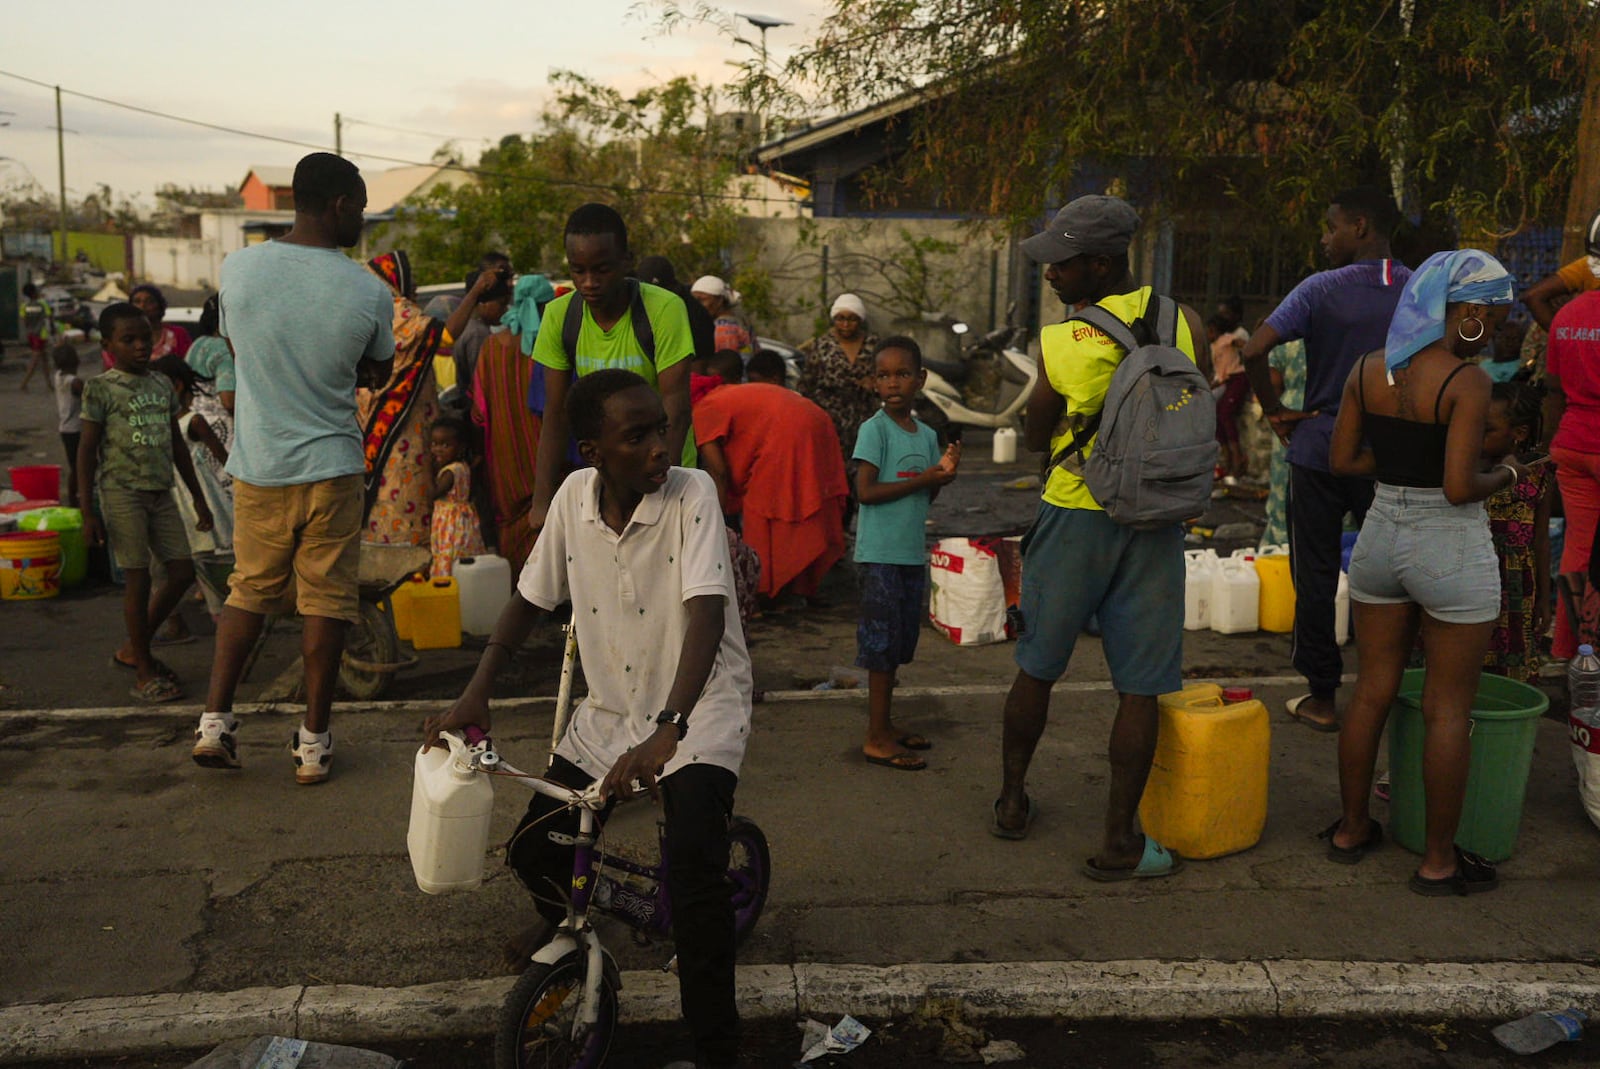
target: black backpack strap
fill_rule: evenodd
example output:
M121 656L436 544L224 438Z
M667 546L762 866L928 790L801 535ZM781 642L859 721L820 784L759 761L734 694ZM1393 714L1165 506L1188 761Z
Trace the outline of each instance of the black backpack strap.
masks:
M566 308L562 328L562 345L576 376L577 363L577 347L583 319L584 302L580 294L574 291Z
M632 329L646 359L654 366L656 358L656 346L652 322L649 318L643 298L641 284L635 279L628 279L630 319ZM581 296L574 292L565 312L562 328L562 344L569 359L576 368L576 350L583 320L583 302Z
M653 325L648 315L642 294L642 284L635 279L629 279L630 293L630 312L632 329L645 357L653 367L656 362L656 348Z

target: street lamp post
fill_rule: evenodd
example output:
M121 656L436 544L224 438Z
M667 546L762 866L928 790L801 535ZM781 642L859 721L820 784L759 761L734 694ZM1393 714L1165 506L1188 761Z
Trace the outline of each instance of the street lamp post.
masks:
M759 47L762 76L767 76L768 66L767 32L773 28L792 25L792 22L767 15L744 13L737 13L739 18L743 19L758 29L760 34L760 43ZM759 140L764 142L766 138L765 111L763 107L758 113Z

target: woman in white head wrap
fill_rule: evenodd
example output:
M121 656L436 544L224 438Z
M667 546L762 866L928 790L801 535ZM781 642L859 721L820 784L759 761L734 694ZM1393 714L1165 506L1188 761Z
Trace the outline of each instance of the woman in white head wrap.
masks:
M747 360L754 352L754 335L748 324L734 308L741 301L741 294L720 277L707 275L697 279L691 287L691 294L713 318L715 326L715 350L734 350Z
M1369 812L1374 763L1383 730L1419 629L1428 665L1421 692L1426 823L1424 856L1408 886L1419 895L1452 895L1491 890L1498 884L1494 865L1455 846L1470 760L1470 716L1487 643L1500 615L1500 574L1482 501L1522 479L1527 470L1515 457L1481 458L1491 386L1488 376L1470 361L1490 341L1513 301L1511 277L1490 254L1470 249L1436 254L1410 275L1393 318L1383 351L1362 357L1346 384L1330 447L1330 467L1335 475L1376 477L1377 487L1349 565L1349 584L1360 666L1354 695L1344 715L1339 747L1342 817L1325 831L1330 860L1354 864L1381 841L1381 829Z
M875 414L881 404L872 386L873 362L880 340L866 330L866 307L858 296L847 292L839 296L830 309L830 329L802 347L807 357L796 389L827 412L834 423L847 466L852 455L860 425Z

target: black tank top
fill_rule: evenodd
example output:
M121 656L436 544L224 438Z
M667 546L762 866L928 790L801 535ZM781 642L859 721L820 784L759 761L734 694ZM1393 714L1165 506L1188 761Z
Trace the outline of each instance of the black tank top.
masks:
M1467 366L1465 362L1450 372L1443 381L1436 396L1433 422L1424 422L1368 412L1365 405L1364 384L1364 356L1358 381L1358 391L1364 418L1365 434L1375 456L1375 479L1388 485L1421 488L1442 488L1448 425L1439 422L1441 398L1450 381Z

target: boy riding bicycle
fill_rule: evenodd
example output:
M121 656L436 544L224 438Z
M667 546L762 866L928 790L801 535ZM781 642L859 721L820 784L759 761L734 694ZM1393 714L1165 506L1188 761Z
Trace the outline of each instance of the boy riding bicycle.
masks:
M680 996L701 1069L717 1069L737 1063L738 1021L734 998L734 916L726 874L729 861L728 820L750 726L752 671L737 613L727 611L736 596L715 484L701 471L673 467L667 446L667 417L659 396L635 373L608 368L578 379L566 400L567 414L582 457L592 466L569 477L556 493L543 530L519 578L517 592L501 615L471 683L448 712L424 723L425 737L475 724L488 731L492 682L541 617L570 600L590 694L576 709L545 778L580 789L601 778L605 797L630 797L634 780L663 801L671 865L667 878L679 964ZM536 794L508 848L507 861L533 893L538 912L553 925L564 918L577 815Z

